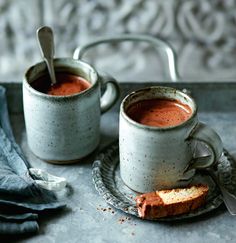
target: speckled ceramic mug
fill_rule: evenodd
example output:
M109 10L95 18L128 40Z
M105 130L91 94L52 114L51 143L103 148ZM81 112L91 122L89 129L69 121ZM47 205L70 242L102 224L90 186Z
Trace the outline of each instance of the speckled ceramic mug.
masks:
M198 121L197 112L197 107L193 99L187 94L173 88L167 87L153 86L155 87L146 88L133 92L127 96L123 101L120 108L119 142L120 156L120 169L121 177L126 185L133 190L142 193L162 189L179 187L188 184L194 175L196 169L202 169L213 165L220 157L223 149L221 140L217 133L209 127ZM138 123L130 118L127 114L128 108L133 104L139 101L156 98L173 99L189 106L192 111L191 117L179 125L168 127L157 127L149 126ZM204 143L208 150L210 155L205 157L194 158L194 148L197 142Z
M119 90L117 83L112 77L99 75L95 69L83 61L70 58L59 58L54 60L55 72L62 72L77 75L87 80L91 85L88 89L76 94L65 96L56 96L45 94L34 89L31 85L35 80L47 73L47 70L45 62L38 63L27 70L23 80L23 98L25 122L28 142L30 148L34 154L44 160L55 163L70 163L75 162L91 153L99 145L100 131L100 115L111 107L118 98ZM101 98L101 85L106 90Z

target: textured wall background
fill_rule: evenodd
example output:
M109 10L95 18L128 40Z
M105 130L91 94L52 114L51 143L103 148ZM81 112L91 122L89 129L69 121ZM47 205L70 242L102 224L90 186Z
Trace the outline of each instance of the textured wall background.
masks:
M71 56L76 46L92 40L96 37L125 33L143 33L164 38L174 47L178 55L178 63L180 75L186 80L207 80L211 81L236 80L236 2L232 0L154 0L76 0L10 0L0 0L0 80L21 80L26 68L41 59L35 36L35 31L39 26L48 25L52 27L55 35L56 49L56 57ZM125 43L116 46L104 45L89 52L86 59L97 67L107 70L121 81L132 80L158 80L169 79L164 69L164 53L159 54L146 45L134 45L130 43Z

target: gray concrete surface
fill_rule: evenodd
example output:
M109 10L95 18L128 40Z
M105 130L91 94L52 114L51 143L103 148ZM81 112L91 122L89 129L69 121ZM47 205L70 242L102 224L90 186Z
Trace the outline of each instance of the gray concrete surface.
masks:
M158 222L144 221L134 217L127 219L127 215L115 209L108 210L109 206L104 201L98 194L93 185L91 175L91 166L93 161L92 157L78 164L64 166L60 166L48 164L38 159L29 151L26 139L23 116L22 114L12 114L11 119L17 140L21 145L32 166L40 168L58 176L62 176L66 178L71 186L71 189L66 200L68 206L66 211L56 214L52 214L40 219L40 230L37 235L31 236L7 237L8 240L12 239L16 242L39 243L72 243L76 242L89 243L115 243L138 242L142 243L155 242L159 242L174 243L178 242L205 243L203 242L211 243L234 242L236 238L235 222L235 218L230 216L223 205L210 213L196 218L183 221L166 223L162 222ZM236 130L236 112L233 108L236 104L236 94L235 89L236 85L228 87L224 85L220 87L222 96L217 96L218 89L211 86L206 86L202 85L192 86L193 96L196 97L200 113L200 120L209 124L221 135L225 147L230 151L236 150L236 142L235 138ZM100 149L118 137L118 115L119 103L112 110L102 116L101 131L101 142ZM132 86L127 85L123 87L122 97L130 90L140 87L140 85ZM182 84L178 84L179 88L188 86ZM101 208L108 209L102 212ZM120 223L123 218L124 222ZM8 242L1 240L0 242Z

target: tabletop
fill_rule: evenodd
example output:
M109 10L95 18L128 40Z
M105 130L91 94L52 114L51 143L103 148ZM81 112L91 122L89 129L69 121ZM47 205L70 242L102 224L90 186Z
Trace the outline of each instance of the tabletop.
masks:
M236 238L235 223L235 218L228 213L224 205L213 211L195 218L181 221L169 222L155 222L143 220L124 213L108 205L95 189L92 180L92 164L95 157L95 153L90 156L85 160L73 165L53 165L42 161L33 155L29 149L27 144L23 113L21 112L15 112L11 114L11 121L17 141L21 146L26 156L33 167L44 169L57 176L65 177L70 185L65 193L61 197L66 196L67 209L58 213L51 213L39 219L40 231L35 235L7 237L17 242L28 242L39 243L44 242L51 243L58 242L62 243L83 242L94 242L98 243L103 242L115 243L124 242L183 242L187 240L192 243L197 242L226 242L231 241ZM207 97L207 100L202 101L197 93L212 92L216 95L218 91L212 84L204 86L196 84L196 98L199 103L199 114L200 120L210 124L220 135L227 149L232 150L236 147L236 141L231 130L236 131L235 121L236 115L236 111L232 109L235 104L232 103L232 108L221 106L211 110L215 96ZM103 148L118 138L119 106L120 100L113 109L102 115L101 122L101 142L98 150ZM236 92L231 93L231 89L235 91L236 85L232 83L230 87L223 83L220 87L221 92L225 89L228 93L227 99L231 99L236 104ZM138 86L134 85L123 84L122 88L122 97L131 90L140 88L141 83ZM179 89L184 85L178 84ZM222 102L224 98L219 97Z

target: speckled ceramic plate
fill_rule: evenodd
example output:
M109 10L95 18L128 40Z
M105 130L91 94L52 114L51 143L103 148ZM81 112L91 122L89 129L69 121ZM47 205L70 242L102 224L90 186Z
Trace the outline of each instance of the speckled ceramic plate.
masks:
M95 187L98 192L105 200L108 203L114 207L126 213L139 217L138 214L134 199L137 194L133 191L128 188L123 182L120 176L119 163L119 151L118 142L116 142L106 148L102 153L100 153L97 159L94 163L92 172L93 180ZM166 217L158 220L166 221L183 219L195 217L203 214L213 210L219 207L223 201L222 197L219 190L216 185L211 178L207 175L196 174L193 180L193 183L199 183L199 182L208 184L209 188L209 192L206 201L205 205L190 213L177 216L170 217ZM225 150L223 155L219 162L218 168L220 180L230 192L235 193L236 189L236 165L230 155Z

